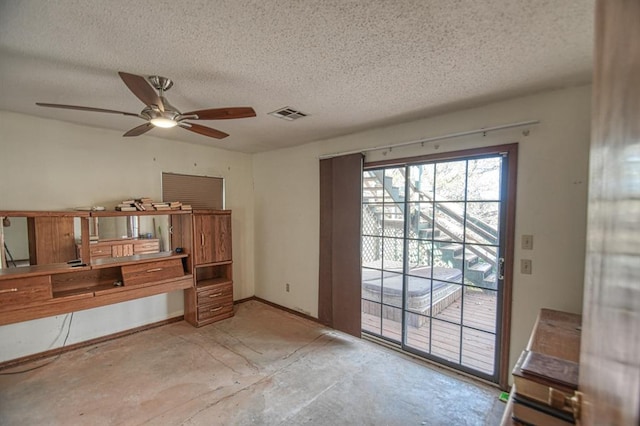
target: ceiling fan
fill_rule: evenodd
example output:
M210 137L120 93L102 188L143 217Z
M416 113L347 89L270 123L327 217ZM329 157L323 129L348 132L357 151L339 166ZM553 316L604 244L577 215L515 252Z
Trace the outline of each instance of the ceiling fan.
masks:
M257 113L250 107L234 107L198 110L182 113L164 97L164 93L173 86L173 81L165 77L155 76L150 76L148 80L141 76L123 72L118 72L120 77L131 92L143 102L146 106L139 114L99 108L36 102L37 106L108 113L139 117L147 122L128 131L123 136L127 137L138 136L145 133L154 127L169 128L177 126L202 135L219 139L226 138L228 134L218 130L188 121L186 120L216 120L255 117Z

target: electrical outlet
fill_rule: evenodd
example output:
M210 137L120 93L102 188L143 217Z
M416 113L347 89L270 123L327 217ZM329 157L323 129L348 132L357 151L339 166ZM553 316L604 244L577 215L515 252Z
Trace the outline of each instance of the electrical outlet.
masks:
M532 250L533 248L533 235L522 235L522 244L521 242L522 249L527 250Z
M528 259L521 259L521 274L532 274L532 260Z
M285 286L286 292L290 292L290 284L288 283L286 283L286 288Z

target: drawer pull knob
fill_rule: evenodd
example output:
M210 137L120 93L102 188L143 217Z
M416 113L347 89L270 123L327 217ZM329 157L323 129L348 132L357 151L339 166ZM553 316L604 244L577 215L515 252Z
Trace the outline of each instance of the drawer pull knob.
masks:
M224 292L220 292L207 296L210 298L214 298L222 295L223 293Z
M4 289L0 290L0 294L13 292L17 292L18 290L18 288L12 288L8 289Z
M210 309L210 312L215 312L220 310L224 308L221 306L219 307L218 307Z
M154 268L146 270L147 274L148 273L158 272L162 270L164 268Z

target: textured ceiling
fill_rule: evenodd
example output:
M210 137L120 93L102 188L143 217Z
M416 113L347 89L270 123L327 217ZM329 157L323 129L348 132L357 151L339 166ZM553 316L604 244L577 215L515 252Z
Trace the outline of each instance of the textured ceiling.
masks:
M90 106L139 113L143 106L118 78L117 71L170 77L176 82L166 97L182 111L231 106L254 106L257 118L202 122L232 135L224 140L216 140L179 129L152 129L151 135L245 152L258 152L290 146L533 92L590 82L592 66L593 0L397 0L393 1L325 0L132 1L128 0L0 0L0 109L123 131L143 123L136 117L35 107L35 101ZM288 105L311 115L291 123L266 114Z

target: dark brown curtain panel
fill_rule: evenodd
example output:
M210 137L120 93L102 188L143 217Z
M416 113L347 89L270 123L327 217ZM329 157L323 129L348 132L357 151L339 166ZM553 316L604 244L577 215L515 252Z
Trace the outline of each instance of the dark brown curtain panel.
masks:
M361 335L361 279L360 252L362 173L363 157L361 153L320 160L320 217L319 304L318 310L320 321L333 328L358 337Z

